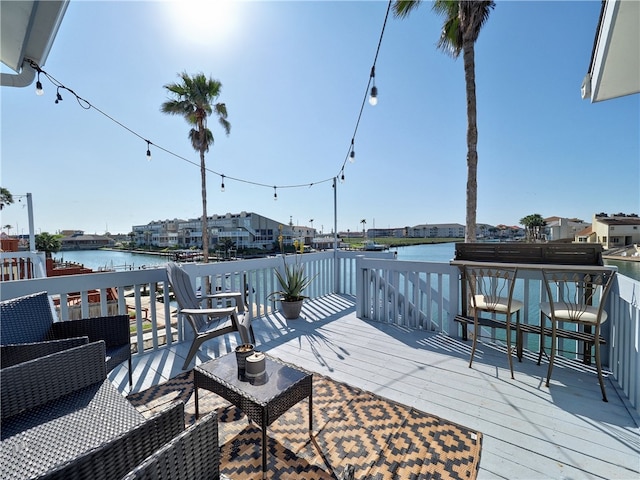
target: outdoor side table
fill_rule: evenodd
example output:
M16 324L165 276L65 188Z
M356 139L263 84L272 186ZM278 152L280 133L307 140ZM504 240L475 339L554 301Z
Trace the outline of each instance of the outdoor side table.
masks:
M199 415L198 388L209 390L226 399L246 414L248 418L260 426L262 433L262 461L263 479L267 476L267 427L290 408L305 398L309 397L309 433L312 434L313 425L312 410L312 373L305 371L266 355L265 362L266 371L264 375L248 381L244 376L239 376L235 353L231 353L206 362L194 368L194 383L196 419Z

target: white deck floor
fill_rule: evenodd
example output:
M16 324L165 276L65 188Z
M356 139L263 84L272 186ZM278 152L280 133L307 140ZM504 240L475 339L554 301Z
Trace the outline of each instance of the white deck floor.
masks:
M511 380L505 353L486 345L479 345L472 370L467 367L471 343L431 332L408 330L384 324L359 320L356 316L353 298L334 295L306 303L301 319L286 321L278 313L255 320L254 327L259 349L294 364L481 431L484 435L479 478L532 479L640 479L640 420L611 380L606 382L609 403L602 402L596 374L564 365L555 365L550 389L543 386L548 364L536 365L534 356L529 356L521 363L515 362L515 380ZM159 352L134 357L134 391L142 390L180 373L189 344L181 344ZM237 343L236 334L205 342L195 360L197 364L232 350ZM111 372L110 379L124 392L128 392L125 365Z

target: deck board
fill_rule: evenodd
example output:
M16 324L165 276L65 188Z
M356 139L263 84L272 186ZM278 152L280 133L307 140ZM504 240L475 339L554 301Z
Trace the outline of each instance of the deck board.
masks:
M286 321L277 313L254 320L258 348L293 364L481 431L484 438L479 478L531 479L536 478L640 478L640 437L639 420L611 380L606 381L609 403L602 402L597 376L581 366L555 365L551 388L544 387L548 363L536 366L537 354L528 352L521 364L514 358L515 379L511 380L505 350L480 343L472 369L468 368L470 342L440 334L361 320L356 317L353 301L350 297L330 296L306 304L301 320ZM180 344L166 350L134 357L134 390L140 390L178 374L189 345ZM208 341L196 357L198 363L232 350L238 342L234 335ZM110 377L122 390L127 391L125 367L114 370Z

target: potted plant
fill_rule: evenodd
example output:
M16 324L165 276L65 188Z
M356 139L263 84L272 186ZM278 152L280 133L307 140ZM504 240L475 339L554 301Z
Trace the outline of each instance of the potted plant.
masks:
M278 282L280 289L269 294L267 298L270 300L279 301L281 306L281 311L286 319L295 319L299 317L304 299L309 298L302 293L315 278L317 274L312 277L306 276L304 265L299 263L297 253L295 263L288 265L285 258L283 247L282 234L280 234L279 241L281 248L284 267L283 271L276 268L274 272Z

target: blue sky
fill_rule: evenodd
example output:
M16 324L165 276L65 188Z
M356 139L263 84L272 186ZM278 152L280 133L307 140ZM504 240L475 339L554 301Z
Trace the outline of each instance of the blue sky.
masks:
M160 105L168 98L163 85L176 81L178 72L204 73L222 82L221 100L227 104L232 133L227 137L216 122L209 123L216 140L207 157L207 168L225 176L226 192L220 192L221 176L208 173L208 214L250 211L287 223L310 225L329 233L334 227L334 193L330 179L338 175L347 155L365 93L388 2L207 2L208 10L197 10L185 0L178 2L123 2L71 1L43 70L98 108L150 142L199 164L187 136L189 126L179 117L161 114ZM475 46L478 118L478 222L515 225L526 215L579 217L589 222L595 212L640 213L640 94L594 104L580 98L580 86L588 67L601 5L599 1L544 2L498 1ZM462 58L454 60L435 48L442 22L426 2L406 20L389 17L375 69L380 102L374 108L366 103L355 138L356 162L345 164L345 181L337 187L337 230L361 230L363 217L368 228L402 227L425 223L465 222L466 154L466 101ZM81 229L89 233L128 233L132 226L156 220L201 216L200 168L153 147L151 163L145 157L147 143L93 109L83 110L70 93L62 91L63 101L55 105L55 88L44 79L45 96L35 96L33 85L26 88L1 87L1 184L16 196L32 192L36 232ZM11 233L29 233L24 200L2 210L2 226L12 224ZM277 188L278 200L273 201L273 188L254 185L306 185L300 188Z

